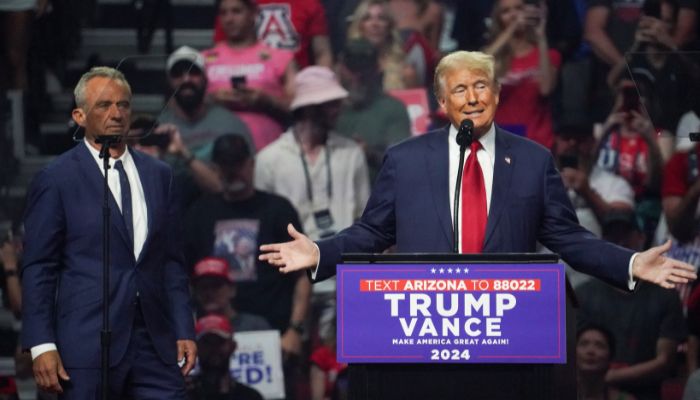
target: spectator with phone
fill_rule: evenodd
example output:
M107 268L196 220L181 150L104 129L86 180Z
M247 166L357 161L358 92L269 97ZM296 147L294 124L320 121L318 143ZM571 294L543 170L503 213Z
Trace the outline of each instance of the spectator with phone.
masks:
M492 13L492 26L485 52L494 56L496 60L496 73L501 86L499 104L495 120L499 125L530 138L548 148L552 147L553 137L552 111L549 99L557 84L557 71L561 63L561 57L558 51L550 49L546 35L547 19L546 2L540 1L535 3L523 0L497 0Z
M134 138L129 140L134 148L154 157L167 162L173 167L175 181L181 207L186 208L204 192L218 192L222 191L222 185L214 170L203 160L196 157L183 142L179 128L171 123L158 124L154 118L147 115L135 115L130 126L129 136Z
M256 149L260 150L280 136L287 122L289 111L289 102L293 93L291 85L296 71L293 52L268 46L264 41L258 38L256 30L256 19L259 14L259 7L255 0L223 0L218 3L218 17L226 39L216 43L214 47L201 52L205 62L205 71L208 82L207 93L212 100L228 109L241 119L248 127Z
M552 153L573 206L580 224L599 237L602 235L601 224L606 214L614 210L633 210L635 202L633 189L626 180L617 175L605 170L596 164L596 143L593 133L593 127L589 124L572 124L560 126L556 133ZM582 274L571 268L567 268L567 274L573 286L577 286L591 278Z
M624 178L632 187L635 193L636 211L642 222L642 227L648 239L653 238L661 212L660 195L663 161L659 145L657 141L658 135L653 123L643 111L648 102L643 88L627 77L623 77L618 83L615 90L615 102L612 110L601 128L601 138L599 147L597 164L602 168Z
M205 59L197 50L187 46L182 46L172 53L167 60L166 71L169 86L171 93L167 108L158 117L158 121L163 124L173 124L177 126L184 144L196 158L207 162L211 161L211 153L214 140L223 134L234 133L239 134L252 144L249 130L246 124L239 118L220 105L207 101L206 95L209 83L205 74Z
M635 33L635 41L628 50L624 61L613 67L608 76L608 83L612 88L624 72L630 71L639 91L646 90L645 97L649 101L642 110L647 114L659 132L658 140L664 161L668 160L673 153L675 142L673 133L682 114L691 107L688 100L692 98L691 87L700 81L700 69L683 52L679 52L673 37L679 5L674 1L662 0L660 1L649 1L644 4L643 13ZM638 96L634 93L628 99L636 100Z

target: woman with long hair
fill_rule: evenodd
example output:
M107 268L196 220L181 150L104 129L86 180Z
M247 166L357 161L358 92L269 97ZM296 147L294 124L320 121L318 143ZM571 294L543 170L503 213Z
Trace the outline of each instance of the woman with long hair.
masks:
M549 48L546 36L546 6L543 0L538 5L526 0L499 0L495 3L492 15L489 42L484 51L495 56L496 62L496 75L501 85L500 100L496 118L496 122L505 128L529 138L550 149L553 140L552 115L549 97L555 89L557 77L557 70L561 62L561 55L555 50Z
M415 69L406 63L406 55L402 47L402 41L394 20L389 10L387 0L364 0L357 7L351 18L347 36L349 40L364 38L377 48L379 55L379 61L383 74L383 86L385 90L402 89L417 86L417 79Z

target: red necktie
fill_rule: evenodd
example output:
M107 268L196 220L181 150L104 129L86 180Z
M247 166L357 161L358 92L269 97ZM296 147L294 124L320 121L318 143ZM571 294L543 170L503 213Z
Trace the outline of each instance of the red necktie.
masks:
M481 253L484 239L487 221L487 215L486 194L484 180L481 168L477 158L477 153L482 147L478 140L474 140L471 144L471 152L466 161L462 178L461 191L462 199L461 197L462 220L461 226L462 244L461 253Z

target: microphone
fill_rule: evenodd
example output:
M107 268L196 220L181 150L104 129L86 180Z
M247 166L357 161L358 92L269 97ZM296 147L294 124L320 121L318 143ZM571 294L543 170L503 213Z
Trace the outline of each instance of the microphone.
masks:
M459 145L461 149L472 144L473 138L473 132L474 124L472 120L468 119L464 119L461 123L457 133L456 140L457 144Z
M120 143L123 139L123 135L98 135L95 139L95 143L101 144L105 143L112 144Z
M108 164L109 154L109 148L114 145L122 142L124 136L120 135L99 135L95 138L95 142L102 145L100 150L99 157L105 160L105 172L109 168Z
M455 185L455 192L453 204L453 247L454 253L459 253L459 210L461 194L461 183L464 165L464 157L466 148L471 145L474 138L473 135L474 122L468 118L461 121L456 137L456 141L460 148L460 153L457 179Z

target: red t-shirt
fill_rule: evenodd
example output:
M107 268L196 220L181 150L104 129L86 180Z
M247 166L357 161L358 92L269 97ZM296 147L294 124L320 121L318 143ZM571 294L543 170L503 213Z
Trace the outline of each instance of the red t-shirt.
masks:
M690 152L678 152L680 153L675 153L667 163L664 172L662 184L662 197L675 196L684 196L690 188L691 183L689 177L690 173L689 162L689 156ZM689 150L697 153L700 159L700 151L696 148L692 150Z
M347 364L338 363L335 354L329 347L324 345L319 347L312 353L310 358L311 362L319 367L322 371L326 373L326 395L329 396L333 393L333 386L334 388L336 378L340 372L347 368Z
M601 143L598 161L598 165L604 169L622 177L632 186L637 196L644 194L646 189L645 184L646 178L648 173L647 168L647 160L649 156L649 149L647 144L644 139L638 136L634 137L622 137L616 130L604 137Z
M539 72L539 50L535 47L532 51L521 57L513 58L508 72L500 79L501 88L496 116L496 123L508 130L521 134L541 144L550 149L553 142L552 114L549 98L540 95L537 79ZM561 63L561 57L557 50L550 49L548 53L550 62L554 69L558 69Z
M291 1L269 0L255 0L260 10L257 21L258 38L262 39L272 47L295 51L295 60L300 69L311 64L311 43L314 36L327 36L328 32L324 9L318 0L297 0ZM214 43L226 40L217 15L215 20L214 33Z

